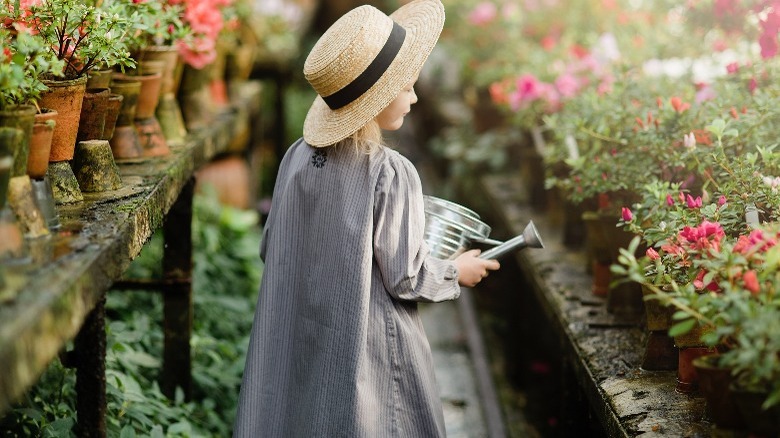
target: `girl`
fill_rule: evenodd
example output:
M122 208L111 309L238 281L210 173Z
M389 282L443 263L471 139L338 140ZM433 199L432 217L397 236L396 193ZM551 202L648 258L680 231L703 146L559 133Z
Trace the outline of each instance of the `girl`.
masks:
M417 302L438 302L458 298L461 286L472 287L499 265L497 261L478 259L479 250L467 251L452 262L431 257L425 242L423 196L418 172L407 159L382 144L381 130L398 130L417 98L413 87L423 65L440 35L445 13L439 0L413 0L389 16L370 6L361 6L345 14L325 32L307 57L303 72L318 95L306 116L302 138L290 147L281 163L260 251L265 265L233 434L237 437L383 437L390 436L423 437L445 436L443 413L433 370L431 352L417 310Z

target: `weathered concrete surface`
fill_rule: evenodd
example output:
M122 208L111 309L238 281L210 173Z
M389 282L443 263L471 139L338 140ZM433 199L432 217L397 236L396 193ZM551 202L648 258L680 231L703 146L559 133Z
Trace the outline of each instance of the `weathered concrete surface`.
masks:
M172 155L118 164L125 187L119 190L87 195L83 202L58 206L62 226L49 240L30 242L38 249L31 263L16 266L0 265L5 282L0 292L0 362L0 415L32 385L65 343L76 336L86 317L113 282L119 278L162 222L184 186L196 170L216 154L227 148L241 123L237 123L235 112L222 114L209 128L192 133L186 144L172 148ZM240 101L232 104L249 108L259 108L260 87L258 83L248 83Z
M483 177L478 185L463 188L464 196L476 210L489 212L491 223L495 228L509 230L515 234L520 233L532 219L545 243L544 250L523 250L514 255L540 304L551 329L559 337L565 356L560 360L568 362L599 421L609 436L644 437L661 436L701 437L713 435L712 426L706 419L704 398L675 393L675 371L645 372L639 367L646 337L642 314L613 314L606 311L606 299L592 295L590 275L586 271L585 251L564 247L560 224L552 223L546 213L537 211L527 205L519 175L494 175Z

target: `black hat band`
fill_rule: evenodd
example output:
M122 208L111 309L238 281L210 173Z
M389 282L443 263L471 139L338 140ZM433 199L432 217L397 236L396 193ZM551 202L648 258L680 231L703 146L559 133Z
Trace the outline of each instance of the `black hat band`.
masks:
M406 30L401 26L393 21L393 27L388 39L383 47L368 67L357 77L351 82L343 88L323 99L330 108L334 110L344 107L358 98L374 85L391 64L400 50L405 38Z

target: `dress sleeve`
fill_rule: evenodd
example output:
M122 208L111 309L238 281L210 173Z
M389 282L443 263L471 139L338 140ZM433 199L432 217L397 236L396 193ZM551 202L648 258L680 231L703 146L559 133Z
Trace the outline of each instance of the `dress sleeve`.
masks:
M457 281L458 273L453 262L432 257L423 236L425 223L423 198L419 177L415 168L409 161L398 154L390 154L379 176L375 194L374 211L374 238L373 243L374 257L381 274L385 288L394 298L401 300L427 302L437 302L456 299L460 294L460 288Z

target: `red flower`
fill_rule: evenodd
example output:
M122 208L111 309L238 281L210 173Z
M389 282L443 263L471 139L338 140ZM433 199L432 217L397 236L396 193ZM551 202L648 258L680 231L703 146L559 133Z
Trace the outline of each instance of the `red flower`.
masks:
M659 254L656 250L652 248L648 248L646 251L646 256L651 260L657 260L661 259Z
M681 113L685 111L690 108L690 104L686 102L683 102L680 97L674 96L670 99L670 103L672 107L677 113Z
M760 292L760 284L759 284L756 272L754 270L750 270L745 272L742 278L745 288L751 292L754 296Z

